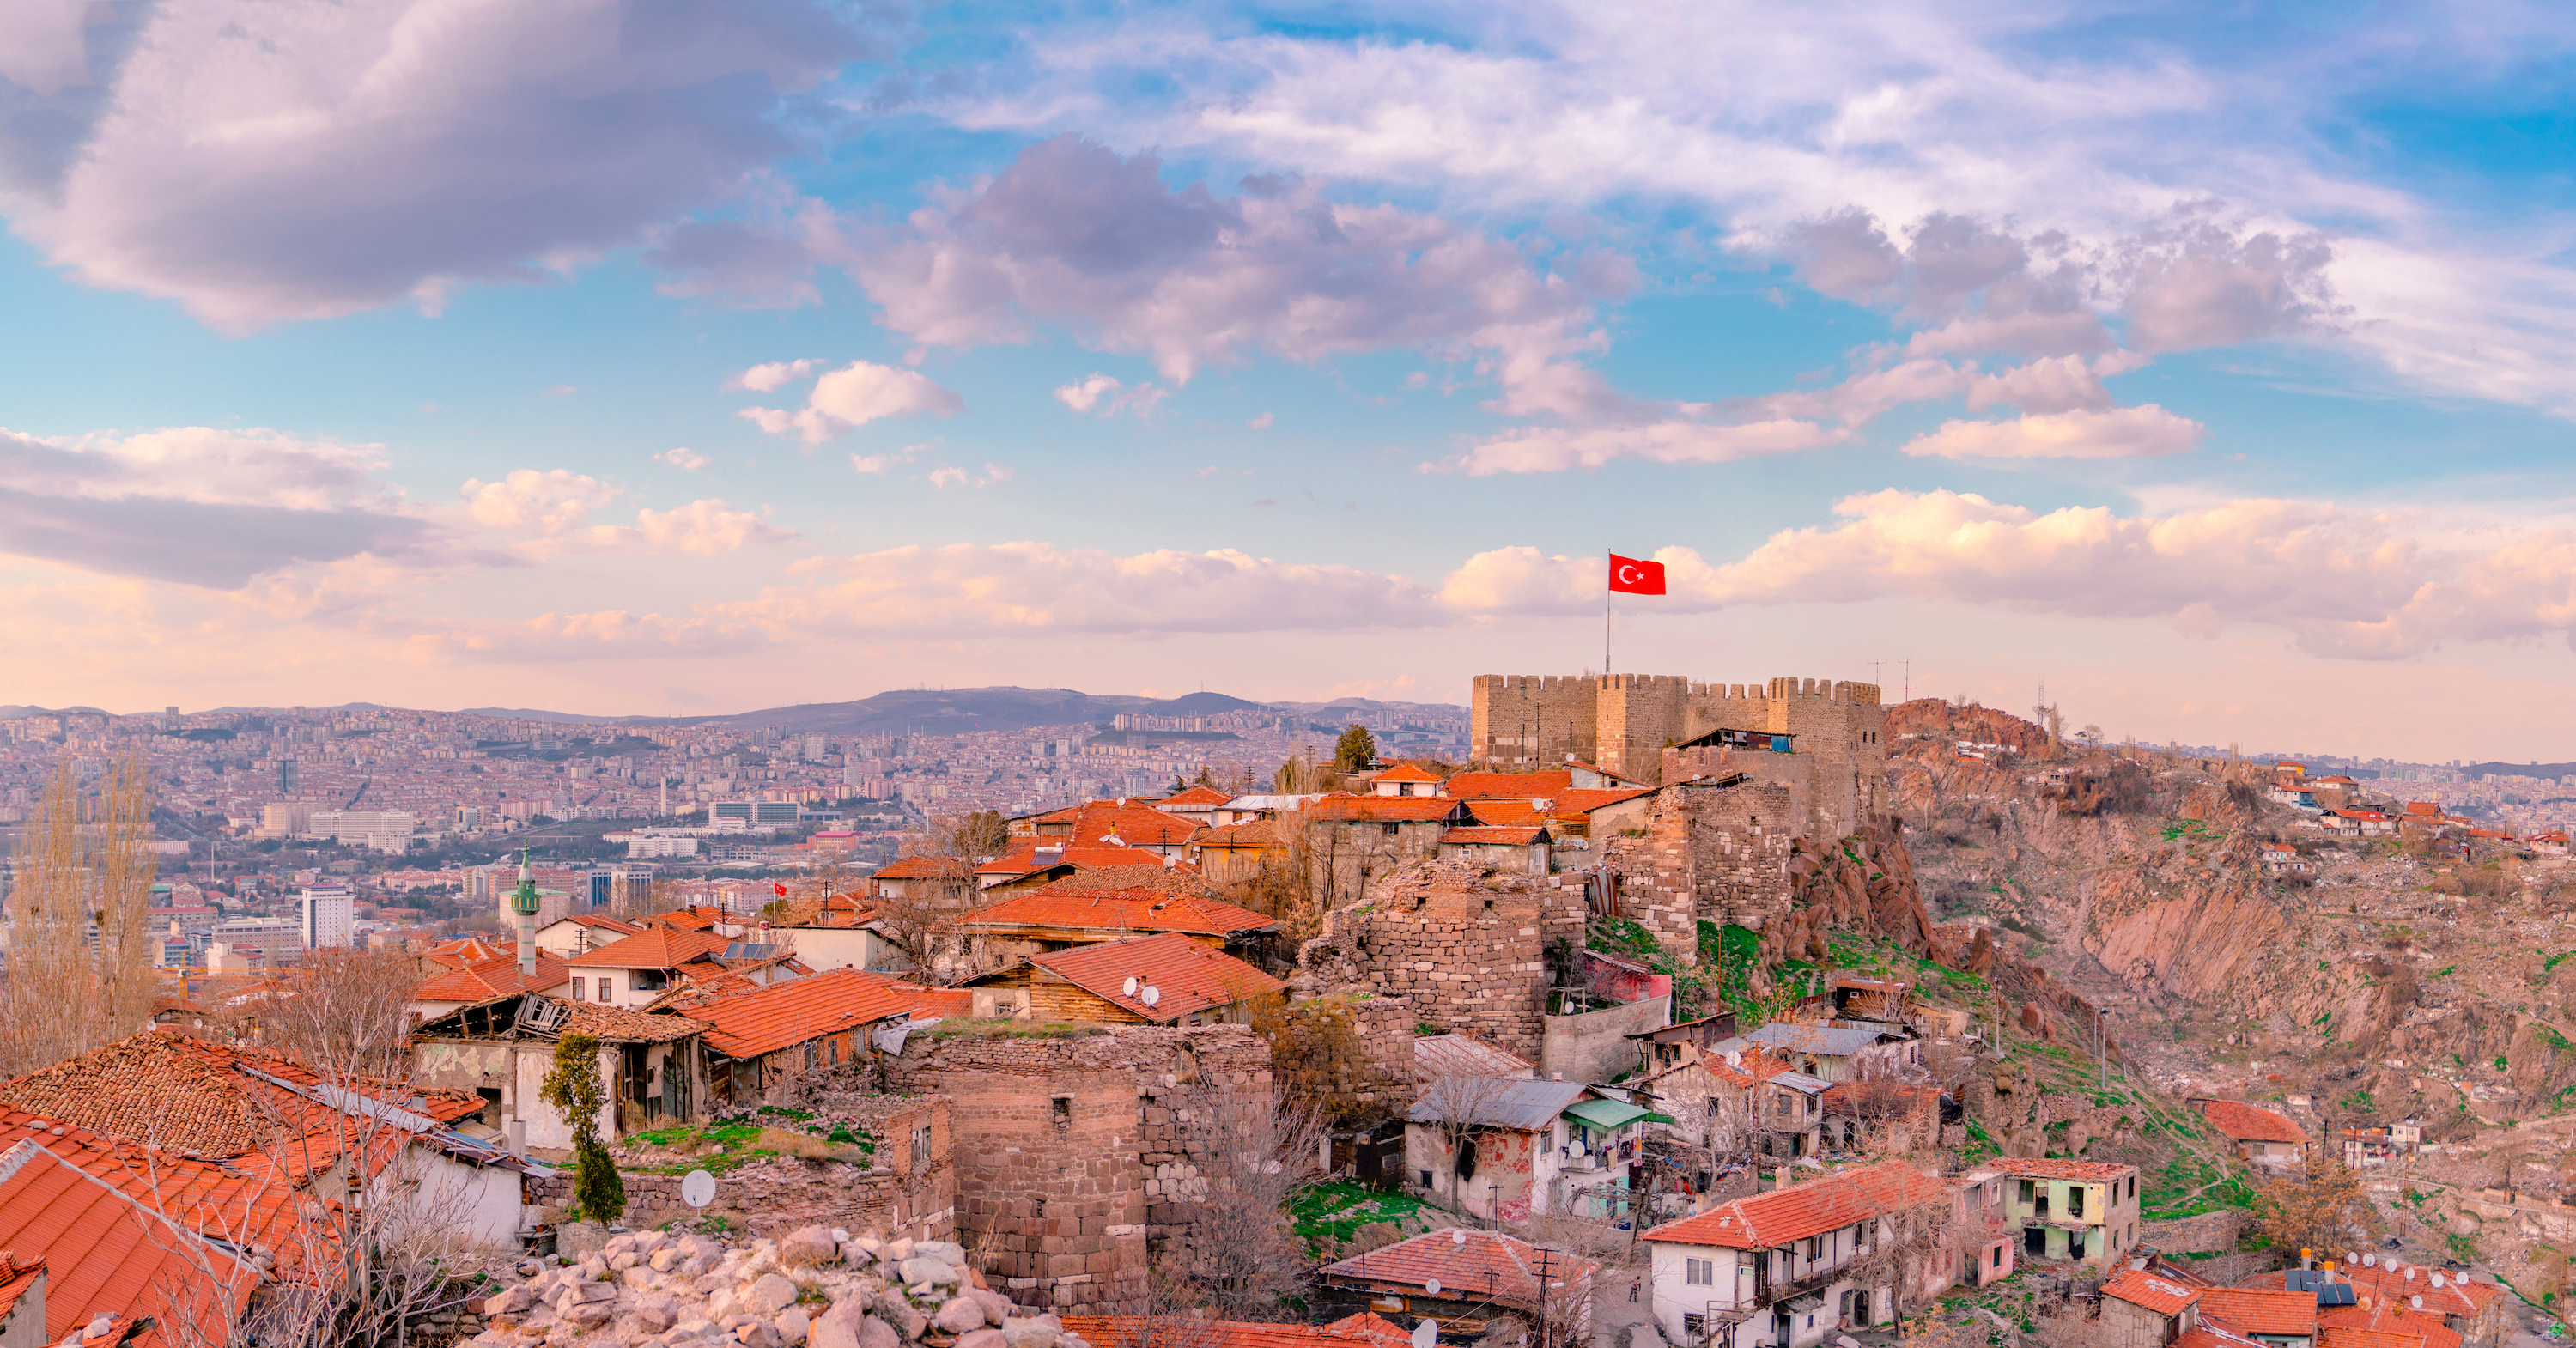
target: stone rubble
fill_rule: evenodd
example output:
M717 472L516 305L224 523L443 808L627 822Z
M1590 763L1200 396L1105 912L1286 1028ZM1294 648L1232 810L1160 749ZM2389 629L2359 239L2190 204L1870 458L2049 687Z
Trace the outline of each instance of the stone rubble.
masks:
M518 1261L502 1274L507 1285L479 1304L486 1328L466 1343L478 1348L573 1344L623 1348L905 1348L1088 1348L1052 1314L1031 1314L985 1286L956 1243L849 1234L848 1230L815 1226L736 1247L702 1235L677 1236L651 1230L613 1235L595 1252Z

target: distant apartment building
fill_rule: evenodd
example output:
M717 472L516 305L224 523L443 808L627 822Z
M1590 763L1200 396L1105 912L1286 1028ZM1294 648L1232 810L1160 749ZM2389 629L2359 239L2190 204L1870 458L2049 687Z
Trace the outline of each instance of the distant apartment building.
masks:
M340 886L304 887L299 894L300 931L303 949L350 948L354 939L355 897L353 890Z
M302 924L296 920L273 918L244 918L221 924L210 933L209 966L211 970L217 948L253 967L274 967L299 961L305 948Z
M310 823L315 807L311 802L279 801L264 806L255 836L265 839L271 838L282 839L302 836L309 832Z
M712 802L709 807L709 821L737 820L748 826L777 825L793 825L799 822L801 806L795 801L734 800Z
M374 851L398 853L408 850L416 828L416 818L408 811L313 811L304 831L304 836L329 838L344 845L362 846Z

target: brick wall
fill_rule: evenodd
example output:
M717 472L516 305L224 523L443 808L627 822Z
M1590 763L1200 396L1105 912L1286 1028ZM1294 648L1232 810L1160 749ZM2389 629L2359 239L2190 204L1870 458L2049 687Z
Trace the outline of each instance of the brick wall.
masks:
M1367 900L1327 913L1324 946L1346 955L1362 985L1377 994L1405 997L1421 1022L1483 1038L1535 1062L1541 1052L1547 974L1544 951L1551 940L1581 947L1584 910L1580 894L1529 877L1479 877L1476 868L1458 863L1414 863L1391 872L1370 885Z
M948 1097L956 1142L959 1235L999 1289L1026 1306L1104 1313L1143 1312L1154 1221L1177 1219L1180 1140L1167 1098L1192 1089L1219 1088L1266 1100L1271 1089L1270 1046L1241 1025L1184 1029L1138 1026L1060 1037L1025 1037L1000 1027L962 1027L966 1032L916 1034L888 1068L890 1085Z

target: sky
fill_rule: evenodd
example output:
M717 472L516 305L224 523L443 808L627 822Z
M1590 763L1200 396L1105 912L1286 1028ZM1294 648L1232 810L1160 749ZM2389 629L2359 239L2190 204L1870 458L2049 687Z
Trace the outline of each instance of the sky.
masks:
M943 685L1463 702L1474 674L1620 670L1746 683L1791 673L2028 709L2041 696L2113 737L2438 761L2576 759L2567 691L2576 618L2576 12L2562 5L1523 4L848 4L827 0L19 0L0 27L0 701L132 710L347 702L684 716ZM1603 604L1608 550L1666 563L1671 593Z

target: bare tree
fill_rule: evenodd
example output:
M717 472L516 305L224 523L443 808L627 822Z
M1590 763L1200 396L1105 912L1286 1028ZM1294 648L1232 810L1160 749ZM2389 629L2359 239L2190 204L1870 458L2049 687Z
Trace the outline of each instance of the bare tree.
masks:
M1201 1085L1166 1094L1162 1099L1182 1165L1190 1172L1181 1185L1186 1212L1169 1239L1162 1263L1188 1291L1193 1304L1226 1319L1268 1320L1286 1316L1306 1280L1306 1256L1286 1213L1288 1201L1318 1177L1323 1124L1313 1108L1293 1103L1284 1091L1252 1091L1230 1085Z
M22 834L9 905L13 931L7 979L0 987L0 1076L16 1075L62 1060L148 1027L156 985L146 913L155 864L148 837L152 799L148 767L139 753L116 762L104 777L92 822L83 823L85 796L69 756L60 758L37 816Z
M304 1062L325 1079L388 1079L403 1074L410 1018L408 1009L418 978L413 961L401 953L327 949L309 952L301 969L266 996L258 1010L268 1044Z

